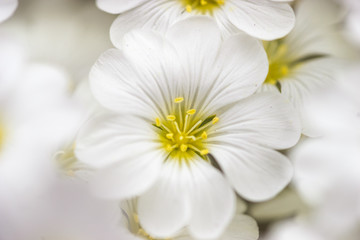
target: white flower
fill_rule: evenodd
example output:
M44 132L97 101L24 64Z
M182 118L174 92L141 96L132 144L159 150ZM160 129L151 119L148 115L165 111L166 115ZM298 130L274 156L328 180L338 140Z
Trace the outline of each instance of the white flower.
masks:
M243 213L246 208L242 208L244 204L242 201L239 201L238 211L225 231L218 239L225 240L257 240L259 236L259 232L258 227L256 221L252 218L244 214ZM123 219L122 224L124 229L122 235L122 239L131 240L129 239L138 240L151 239L155 239L144 230L141 225L139 221L138 215L136 209L136 201L124 201L121 207L123 214ZM176 240L189 240L194 239L187 233L186 229L182 229L177 235L171 239Z
M303 133L310 135L314 135L314 130L303 114L303 107L308 97L312 95L317 89L331 85L336 77L336 70L339 69L339 62L334 61L348 54L350 50L345 41L341 36L336 24L338 23L342 12L339 6L330 1L324 0L315 1L309 0L303 0L296 3L295 10L297 19L296 24L292 32L284 38L277 40L263 43L269 59L269 72L262 89L264 91L273 91L280 92L290 100L301 116L303 124Z
M260 39L271 40L285 36L293 28L295 20L293 11L289 4L270 0L171 0L97 0L97 5L103 10L111 13L120 14L113 24L111 30L111 38L116 46L120 48L120 44L117 44L128 31L137 28L151 28L162 31L165 30L178 21L194 15L207 15L212 17L216 21L224 36L238 33L239 31L243 31L250 35Z
M76 107L69 97L68 92L68 79L63 71L50 65L42 64L29 64L23 69L17 67L18 79L12 92L7 92L6 96L0 100L0 191L1 211L5 209L17 223L21 224L23 219L28 218L31 206L36 203L38 199L57 175L52 161L54 152L77 128L79 124L79 120ZM0 65L1 70L6 69L8 65Z
M138 209L140 223L148 233L155 237L169 237L186 225L194 238L218 238L231 220L235 210L235 196L232 188L246 199L256 201L264 200L273 197L288 183L292 175L292 168L287 158L273 149L283 149L293 146L298 140L300 132L299 124L290 104L278 94L260 94L251 96L266 78L268 64L264 50L259 42L243 34L235 35L222 42L220 31L212 20L206 17L195 17L174 25L165 36L151 31L135 31L126 35L121 50L112 49L104 53L95 65L90 75L91 86L95 96L101 104L113 112L94 117L84 126L78 137L75 152L79 160L101 169L94 180L95 190L104 197L121 199L139 196ZM211 165L216 161L224 173Z
M0 3L0 22L4 21L10 17L15 11L18 5L18 0L2 0Z

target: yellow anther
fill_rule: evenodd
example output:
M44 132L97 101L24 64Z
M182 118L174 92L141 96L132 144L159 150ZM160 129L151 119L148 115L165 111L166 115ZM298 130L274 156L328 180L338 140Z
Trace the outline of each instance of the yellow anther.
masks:
M219 118L218 117L214 117L212 121L213 124L217 123L219 120Z
M170 152L174 149L173 148L172 145L168 144L166 146L166 150Z
M205 0L202 0L200 1L201 5L205 5L209 3Z
M200 151L200 154L202 155L206 155L210 152L209 151L208 149L204 149Z
M170 133L166 134L166 137L169 139L173 139L173 135L175 135L173 133Z
M201 135L202 140L203 139L207 139L207 133L204 131Z
M191 11L192 13L192 6L188 4L187 6L186 4L186 11L190 13Z
M218 0L216 1L219 5L223 5L225 2L225 0Z
M159 118L156 118L155 120L156 126L160 127L161 126L161 122Z
M176 119L177 118L173 115L168 115L167 118L167 120L171 121L175 121Z
M183 143L180 147L180 149L182 152L186 152L188 148L188 145L184 144Z
M191 109L187 111L187 114L192 115L196 113L196 109Z
M176 103L180 103L184 101L184 98L182 97L178 97L174 99L175 104Z

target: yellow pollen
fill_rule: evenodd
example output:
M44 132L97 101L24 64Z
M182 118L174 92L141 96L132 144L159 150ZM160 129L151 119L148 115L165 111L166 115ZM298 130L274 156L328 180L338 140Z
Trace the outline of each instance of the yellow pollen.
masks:
M178 0L181 1L186 11L190 13L194 11L199 14L208 14L212 15L215 10L221 8L221 6L225 4L225 0Z
M173 114L168 115L164 118L156 118L156 126L155 130L159 135L160 142L168 154L169 159L176 160L182 162L186 162L201 158L204 160L208 160L206 155L210 152L207 149L208 131L211 131L212 125L218 121L218 119L215 114L209 115L205 115L202 113L198 113L194 107L187 110L185 102L188 102L182 97L178 97L172 100L177 104L172 104L168 110Z
M155 119L156 126L160 127L161 125L160 119L158 118Z
M173 139L174 134L172 133L168 133L167 135L166 133L166 137L169 139Z
M169 144L166 145L166 150L170 152L171 151L173 150L173 147Z
M177 97L179 98L175 98L174 101L175 103L179 103L183 102L184 98L182 97Z
M188 148L188 145L184 144L183 143L180 147L180 148L182 152L186 152Z
M187 114L192 115L196 113L196 109L191 109L187 111Z
M167 118L167 120L171 121L175 121L176 120L176 116L172 115L169 115L165 118Z
M200 154L202 155L206 155L210 152L209 151L208 149L204 149L200 151Z
M204 131L201 135L202 140L203 139L207 139L207 133Z
M213 124L217 123L219 120L219 118L218 117L214 117L212 121Z
M188 4L187 6L186 4L186 11L190 13L191 11L192 13L192 6Z

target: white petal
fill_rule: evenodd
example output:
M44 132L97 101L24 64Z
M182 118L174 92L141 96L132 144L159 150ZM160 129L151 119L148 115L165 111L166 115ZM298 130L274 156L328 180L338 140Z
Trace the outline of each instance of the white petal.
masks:
M152 29L161 32L165 32L171 25L180 20L184 18L187 14L181 14L184 12L184 8L177 1L159 0L146 1L146 2L135 8L120 15L113 23L110 30L110 36L113 43L116 47L121 48L123 36L128 32L135 29Z
M138 212L141 225L146 231L150 235L155 238L164 238L173 237L181 228L185 226L189 219L191 211L191 208L188 193L190 187L191 187L191 174L186 166L179 166L176 162L168 161L163 166L159 180L148 192L139 197L138 206Z
M98 7L102 10L110 13L115 14L121 13L131 9L144 3L147 0L96 0L96 3Z
M209 138L212 141L224 141L230 143L236 141L240 141L249 142L277 149L285 149L293 146L298 142L300 135L300 124L296 113L290 102L279 94L275 93L260 93L252 96L233 105L233 107L223 112L217 112L220 120L217 124L213 126L214 131Z
M211 87L209 92L206 97L206 101L202 105L206 106L214 112L218 109L236 101L246 98L255 92L261 85L265 79L268 72L268 62L266 54L262 45L259 41L244 34L237 34L224 41L219 51L215 65L208 69L214 73L214 83L208 83ZM202 91L204 87L201 87Z
M0 3L0 22L4 21L12 15L16 9L18 5L18 1L16 0L2 0Z
M259 236L259 230L256 221L252 218L248 216L239 214L234 217L234 218L228 227L225 232L219 239L224 240L257 240Z
M189 225L189 230L191 235L196 238L202 239L209 238L213 239L219 237L224 231L230 222L235 212L235 195L230 185L220 172L209 164L200 159L193 163L191 167L193 179L193 186L191 195L193 203L193 213Z
M153 131L151 123L130 115L124 116L123 115L113 116L106 114L102 114L91 119L85 124L78 135L76 142L76 148L75 152L80 161L96 167L102 167L113 163L135 158L153 156L153 152L159 148L159 145L155 131Z
M167 37L177 50L179 57L178 62L182 63L186 74L182 82L184 95L183 98L193 100L190 107L199 105L198 103L201 99L194 96L206 96L206 92L210 90L218 71L213 70L216 58L221 45L221 34L215 22L211 18L203 16L197 16L179 22L173 25L169 30L167 34Z
M93 191L97 195L103 198L114 199L126 199L141 195L153 185L157 179L159 175L163 161L166 159L164 153L161 149L156 151L150 151L146 153L138 155L115 164L111 165L106 168L99 171L91 181Z
M290 181L293 174L293 170L292 166L287 158L276 151L265 148L261 146L234 139L228 139L228 142L220 143L216 145L210 146L211 150L211 154L215 157L221 168L239 195L250 201L262 201L270 199L280 192Z
M293 72L290 76L279 81L281 88L281 93L289 99L297 111L301 118L302 124L302 132L307 135L316 135L316 131L307 118L303 111L304 105L306 101L312 94L318 90L329 86L333 84L335 79L336 74L334 69L336 68L334 59L328 58L322 58L324 59L313 60L309 62L304 63Z
M265 40L272 40L283 37L291 31L295 23L295 16L293 11L289 4L273 2L268 0L259 0L255 1L247 0L228 0L224 7L224 11L232 23L241 30L242 30L254 37Z

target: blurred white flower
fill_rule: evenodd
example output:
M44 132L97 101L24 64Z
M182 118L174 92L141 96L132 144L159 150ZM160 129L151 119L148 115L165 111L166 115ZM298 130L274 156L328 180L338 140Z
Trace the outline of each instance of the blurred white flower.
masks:
M15 16L0 26L3 30L16 36L17 41L21 41L27 52L30 60L38 62L45 62L62 66L69 73L72 80L78 82L87 77L91 67L101 53L112 46L108 36L109 29L114 17L104 13L97 8L94 1L86 0L36 0L26 1L20 1L19 7Z
M50 65L44 64L26 63L23 68L21 67L16 70L17 74L13 80L17 80L13 89L2 98L0 104L0 197L0 211L4 222L7 216L14 219L17 224L22 224L24 219L33 216L32 207L47 189L56 176L55 164L52 160L55 152L68 138L74 134L79 125L79 116L77 107L71 100L69 96L69 86L68 78L62 70ZM6 69L8 65L0 65L0 69ZM0 232L4 234L7 232L2 228ZM24 65L14 64L20 66Z
M285 36L293 28L295 20L293 11L289 4L270 0L259 0L255 1L249 0L149 0L97 0L97 5L105 11L116 14L120 13L120 16L116 19L111 28L111 37L115 46L120 47L122 38L128 31L138 28L151 28L160 31L165 31L172 25L180 20L196 15L206 15L215 19L224 37L243 31L254 37L266 40L273 40Z
M339 69L340 61L336 58L345 57L352 51L340 33L340 29L337 24L341 18L343 10L339 5L329 0L303 0L296 2L295 9L297 20L294 28L292 32L284 38L277 40L263 43L269 59L269 72L262 89L264 91L273 91L280 92L290 100L298 111L303 123L302 130L304 134L311 135L317 134L303 113L303 109L304 101L318 89L331 85L336 77Z
M0 24L3 20L4 21L10 17L15 11L17 7L18 3L18 0L1 0L0 5Z
M212 238L220 236L232 219L235 209L233 187L241 196L254 201L264 200L272 197L285 187L292 177L292 167L287 158L273 149L283 149L293 146L298 140L300 133L299 124L291 104L278 94L253 94L265 79L268 64L264 50L259 42L243 34L236 35L222 42L220 31L212 20L206 17L194 17L174 25L165 36L151 31L135 31L126 35L121 50L112 49L104 53L95 65L90 75L91 86L96 99L113 113L97 115L88 121L77 138L75 153L80 160L100 169L93 182L96 193L107 198L128 198L139 196L138 210L140 223L147 232L155 237L169 237L188 224L191 236L198 238ZM210 164L216 160L224 174Z
M243 214L242 203L240 202L238 213L236 214L227 228L224 232L218 239L225 240L257 240L259 236L259 232L258 227L255 220L248 216ZM142 228L137 214L135 201L125 201L122 203L123 219L123 224L124 230L122 235L123 239L132 240L151 239L156 239L150 235ZM189 240L194 239L188 233L186 229L182 229L172 239L177 240Z

